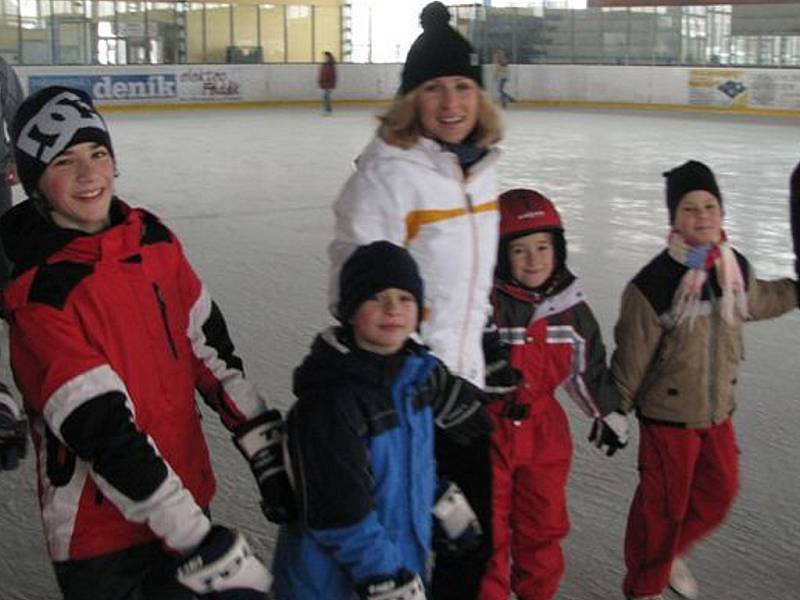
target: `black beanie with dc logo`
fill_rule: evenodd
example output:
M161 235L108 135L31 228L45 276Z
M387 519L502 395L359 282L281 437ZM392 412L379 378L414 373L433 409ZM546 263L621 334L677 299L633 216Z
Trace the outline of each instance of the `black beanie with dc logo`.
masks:
M49 164L71 146L86 142L93 142L106 147L113 157L113 151L109 131L103 118L96 110L90 96L82 90L58 86L52 86L40 90L28 96L19 107L10 129L18 176L28 196L32 197L36 192L39 180Z

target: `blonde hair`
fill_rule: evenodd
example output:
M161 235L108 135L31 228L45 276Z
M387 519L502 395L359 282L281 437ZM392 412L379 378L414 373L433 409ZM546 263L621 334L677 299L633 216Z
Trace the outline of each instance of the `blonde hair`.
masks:
M386 112L378 117L381 124L378 129L378 136L388 144L404 149L408 149L415 145L420 137L424 135L416 104L418 88L396 99ZM499 112L485 91L480 89L479 112L475 132L474 143L477 147L486 148L496 143L502 138L503 132L502 118Z

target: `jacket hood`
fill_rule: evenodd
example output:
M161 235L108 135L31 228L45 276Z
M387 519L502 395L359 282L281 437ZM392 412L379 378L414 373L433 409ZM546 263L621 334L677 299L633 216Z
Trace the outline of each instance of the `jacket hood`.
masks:
M31 198L14 206L0 218L0 237L8 257L14 264L13 277L35 265L42 263L51 255L78 238L91 235L81 231L57 226L38 209ZM111 207L111 224L122 222L130 210L121 200L114 198Z
M355 381L382 387L390 387L406 356L411 352L421 349L420 345L410 340L402 350L394 355L384 356L365 351L356 346L346 329L342 327L332 327L318 335L312 344L310 352L294 373L293 390L297 397L304 392L311 389L328 387L344 381Z

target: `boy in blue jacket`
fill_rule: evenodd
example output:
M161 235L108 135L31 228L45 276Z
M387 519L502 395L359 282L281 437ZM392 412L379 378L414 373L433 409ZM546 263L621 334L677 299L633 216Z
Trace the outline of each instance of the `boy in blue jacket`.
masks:
M433 449L435 420L444 405L473 405L482 392L461 378L451 375L438 359L411 338L419 323L419 307L423 305L423 283L408 251L384 240L358 248L344 265L340 275L339 315L343 325L320 334L294 377L294 390L298 400L287 417L288 455L300 513L300 521L281 528L273 565L275 580L273 592L281 600L388 600L425 599L434 529L438 529L442 540L459 546L479 537L478 521L460 491L453 484L437 483ZM481 410L461 416L466 421L488 419Z

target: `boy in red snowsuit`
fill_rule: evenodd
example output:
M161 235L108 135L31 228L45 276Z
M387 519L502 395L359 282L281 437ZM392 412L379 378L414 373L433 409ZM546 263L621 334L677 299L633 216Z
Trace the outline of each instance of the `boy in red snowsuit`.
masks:
M521 600L549 600L555 596L565 567L560 543L569 530L565 490L572 456L572 439L566 415L554 393L562 385L586 415L595 420L590 439L598 445L607 447L609 456L627 443L627 419L616 411L619 400L606 367L605 351L598 326L579 282L566 266L566 245L561 218L550 200L533 190L515 189L500 195L500 242L493 294L494 320L502 346L487 343L487 383L490 387L502 361L502 347L509 352L510 366L522 374L522 382L502 399L488 406L493 419L493 555L482 584L480 600L507 600L511 591Z

